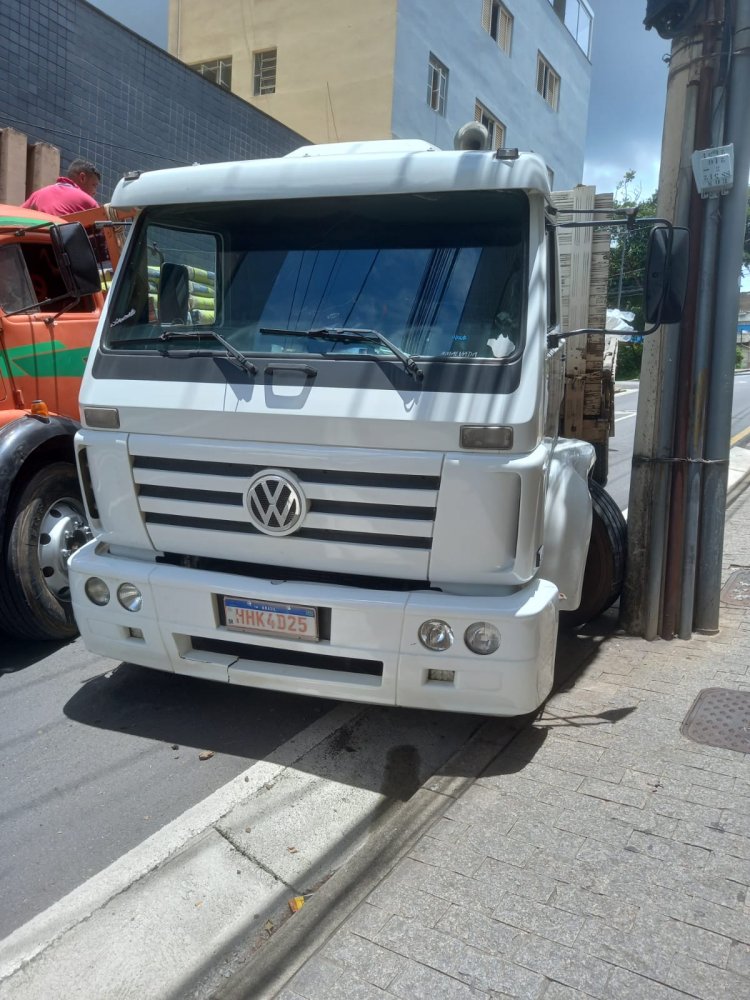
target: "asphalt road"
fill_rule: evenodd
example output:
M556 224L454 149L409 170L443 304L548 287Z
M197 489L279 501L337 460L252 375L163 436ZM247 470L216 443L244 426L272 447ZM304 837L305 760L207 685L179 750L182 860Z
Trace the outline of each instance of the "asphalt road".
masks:
M108 660L89 653L79 641L58 647L0 639L0 837L4 846L0 863L0 939L132 848L329 711L332 703L170 675ZM638 388L616 394L616 435L611 444L609 490L621 507L626 507ZM750 427L750 374L735 377L733 436ZM436 721L446 736L443 754L447 757L461 742L473 725L470 717L441 717ZM203 751L213 755L201 761Z
M3 847L0 864L0 939L251 765L330 709L331 702L221 685L118 663L89 653L80 640L63 646L17 642L0 637L0 709L3 721L0 743L0 837ZM213 751L213 756L201 761L203 751Z
M609 460L609 473L607 490L623 511L627 509L629 498L630 473L639 394L637 382L620 383L615 398L615 435L610 439ZM750 446L750 374L735 374L731 429L732 443ZM747 437L742 432L748 432Z

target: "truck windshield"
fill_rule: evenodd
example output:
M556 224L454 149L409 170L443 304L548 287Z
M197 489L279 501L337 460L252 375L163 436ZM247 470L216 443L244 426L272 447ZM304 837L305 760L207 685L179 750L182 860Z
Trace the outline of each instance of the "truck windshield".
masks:
M175 345L165 345L165 331L191 331L190 352L221 352L216 333L245 355L275 356L280 354L332 358L349 355L369 355L398 362L384 338L407 356L426 360L513 359L522 351L527 282L528 202L522 193L488 191L271 201L148 208L142 213L110 312L104 349L171 352ZM323 330L347 330L349 336L305 336ZM377 331L378 336L355 336L356 331Z

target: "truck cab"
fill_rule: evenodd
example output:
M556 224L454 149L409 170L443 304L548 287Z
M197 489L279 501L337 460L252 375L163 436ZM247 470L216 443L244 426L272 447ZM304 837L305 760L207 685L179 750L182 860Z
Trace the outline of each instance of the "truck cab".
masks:
M90 538L77 479L73 443L78 424L78 391L96 326L102 313L104 298L95 264L83 281L83 290L73 286L61 256L65 253L61 236L74 230L86 241L79 219L64 220L14 206L0 206L0 521L0 630L20 638L63 639L76 635L68 584L67 560L71 552Z
M140 209L89 358L81 389L81 425L75 445L93 539L69 563L72 602L84 643L94 652L142 665L232 683L382 704L513 716L537 708L551 689L559 613L579 607L593 521L589 479L595 449L584 441L561 438L547 417L559 340L560 292L547 170L539 156L515 151L440 150L426 142L391 141L304 147L285 158L164 170L128 177L114 191L113 207Z

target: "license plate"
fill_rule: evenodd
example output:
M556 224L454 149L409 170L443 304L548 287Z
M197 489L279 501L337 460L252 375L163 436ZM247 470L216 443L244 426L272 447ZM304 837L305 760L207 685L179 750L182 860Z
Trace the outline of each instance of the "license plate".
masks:
M281 604L225 596L223 599L226 627L239 631L280 636L286 638L310 640L318 640L317 610L311 607Z

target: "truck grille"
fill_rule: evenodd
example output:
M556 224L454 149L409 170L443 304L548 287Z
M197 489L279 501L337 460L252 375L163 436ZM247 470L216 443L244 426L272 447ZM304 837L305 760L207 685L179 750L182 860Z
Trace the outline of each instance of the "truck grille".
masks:
M154 546L161 551L291 567L307 567L426 580L439 489L442 456L428 453L397 455L372 450L301 448L281 445L277 453L268 445L226 446L194 441L185 449L191 457L177 458L155 453L147 437L133 435L131 439L132 465L140 509ZM304 493L308 507L298 531L275 538L258 530L248 512L247 493L254 475L276 468L296 478ZM217 450L225 454L224 460L216 461Z

